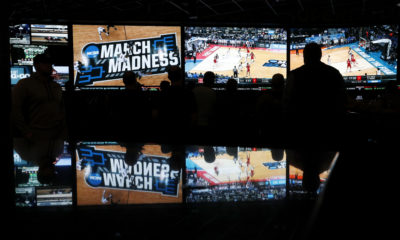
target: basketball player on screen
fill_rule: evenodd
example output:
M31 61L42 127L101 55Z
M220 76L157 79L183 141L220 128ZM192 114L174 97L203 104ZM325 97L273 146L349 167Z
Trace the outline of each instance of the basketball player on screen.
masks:
M351 61L353 65L353 66L357 64L356 60L353 53L352 55L351 53Z
M251 63L253 63L255 58L255 55L252 51L250 54L251 59Z
M247 66L247 70L246 77L249 76L250 78L250 65L248 62L246 68Z
M104 33L108 36L108 34L105 29L106 28L100 27L98 27L98 31L99 37L101 41L103 40L101 34Z
M346 72L348 72L349 68L351 73L351 66L352 68L350 59L347 59L347 67Z

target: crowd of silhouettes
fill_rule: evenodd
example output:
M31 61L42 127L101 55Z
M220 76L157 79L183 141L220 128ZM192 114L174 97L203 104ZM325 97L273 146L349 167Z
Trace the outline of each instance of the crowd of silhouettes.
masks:
M123 77L125 90L103 95L94 96L82 104L88 106L79 108L70 114L86 114L85 119L80 119L73 123L71 128L80 127L82 135L105 132L110 137L124 137L138 140L147 136L147 140L160 138L164 141L183 143L200 140L199 144L208 144L216 140L223 140L230 142L262 141L267 138L274 139L282 139L310 146L324 144L328 145L340 142L344 137L346 111L356 110L395 115L400 114L400 95L397 85L391 82L387 85L386 90L379 99L365 105L350 98L346 92L343 78L338 70L321 62L321 47L315 43L309 43L304 50L304 65L290 72L286 81L282 74L274 74L271 80L271 90L263 92L251 92L250 94L238 91L238 82L234 79L229 79L225 86L225 91L217 91L213 89L216 79L216 74L210 71L204 73L203 84L184 84L184 73L180 67L175 66L168 68L168 78L161 82L159 94L148 94L144 92L138 76L135 72L126 72ZM21 80L13 89L12 97L13 137L23 139L27 145L42 138L53 139L65 139L67 135L66 112L60 86L51 80L52 61L48 56L41 54L34 58L35 73L29 78Z

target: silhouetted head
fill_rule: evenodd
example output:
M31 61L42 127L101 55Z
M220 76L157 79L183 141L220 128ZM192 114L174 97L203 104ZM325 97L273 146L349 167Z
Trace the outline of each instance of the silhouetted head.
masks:
M284 155L284 151L285 150L281 149L272 148L271 151L272 159L276 161L281 161L283 159Z
M170 82L164 80L164 82L163 80L160 84L160 90L162 91L166 91L170 86Z
M320 45L314 42L313 42L306 45L303 52L304 62L306 65L309 64L314 64L320 62L321 56L322 58L322 53Z
M181 84L183 79L181 68L178 66L171 66L168 70L168 78L171 82L171 85L174 85Z
M209 71L204 74L203 81L204 85L208 87L212 87L215 81L215 74L213 72Z
M394 81L390 81L386 84L385 89L387 93L394 93L399 92L399 90L396 82Z
M228 80L226 86L226 90L229 92L233 92L237 90L237 82L236 80L231 78L231 79Z
M48 55L44 54L39 54L35 56L33 60L33 64L37 73L44 76L51 76L53 71L53 67L52 66L53 62L51 58Z
M127 89L129 89L136 88L138 83L137 82L137 74L135 72L131 71L128 71L124 73L123 78L123 82Z
M282 74L278 73L276 74L274 74L271 80L271 84L273 89L279 90L283 89L284 85L284 76Z
M55 165L54 166L55 159L47 157L42 158L39 163L39 168L37 174L38 181L42 184L50 184L54 180L56 176Z
M216 158L215 155L215 151L213 147L211 146L207 146L205 147L204 148L204 160L208 163L212 163L214 162Z
M142 145L139 145L133 144L133 146L126 146L126 150L125 159L126 164L134 166L132 165L135 165L137 163L138 159L141 154L142 149Z
M314 169L305 169L303 175L303 181L302 183L303 189L311 193L316 193L320 185L321 179L320 181L319 173Z
M226 150L227 154L236 158L238 157L238 148L236 147L226 147Z

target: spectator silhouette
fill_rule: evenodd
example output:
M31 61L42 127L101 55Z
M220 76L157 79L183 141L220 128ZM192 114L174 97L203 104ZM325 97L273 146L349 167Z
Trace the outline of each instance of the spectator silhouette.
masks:
M290 72L284 94L284 108L286 115L286 119L287 131L289 138L298 148L288 152L287 151L289 164L295 163L298 167L304 171L303 188L310 192L316 192L320 183L319 174L325 165L327 159L331 159L334 154L334 149L339 146L345 112L346 97L343 78L338 70L321 62L322 51L319 45L315 43L306 44L303 54L304 60L304 65Z
M131 141L133 137L143 136L145 134L145 130L144 130L151 120L151 111L150 102L142 91L142 86L137 81L138 75L131 71L129 72L125 72L123 76L123 82L127 88L123 91L110 94L111 110L111 118L115 127L113 134L117 134L117 137L129 138Z
M216 122L216 126L218 130L223 132L222 136L229 138L228 136L232 135L237 134L237 131L232 131L237 127L237 122L241 122L241 111L244 104L240 101L240 97L237 90L237 81L234 79L229 79L226 84L226 90L219 92L217 96L216 117L217 121Z
M54 182L56 177L55 164L58 160L57 160L63 152L64 148L64 140L60 138L59 139L49 138L46 139L45 137L37 138L36 136L29 138L14 138L13 141L15 150L21 158L28 162L28 166L38 166L39 168L37 173L38 181L42 184L49 184Z
M120 145L126 147L126 149L125 160L126 164L133 166L136 164L139 158L142 153L143 148L144 144L135 143L129 142L125 142L127 143L120 143Z
M197 126L201 128L208 128L214 126L215 117L216 97L216 92L212 88L214 84L215 80L215 74L209 71L204 74L203 80L203 84L196 87L193 90L197 105Z
M140 91L142 90L142 86L137 80L138 76L135 72L131 71L128 71L124 73L123 78L123 82L126 88L126 90L133 91Z
M395 81L391 81L387 83L385 87L385 91L382 97L382 99L378 100L376 104L375 111L382 113L391 114L400 114L400 92L398 88L397 84Z
M168 90L170 86L170 83L169 82L164 80L164 82L163 80L160 84L160 90L164 92Z
M337 152L333 151L329 151L314 149L311 151L308 149L303 149L299 150L287 149L286 153L288 165L293 166L303 171L303 178L302 185L304 190L310 193L316 193L320 186L321 181L319 175L329 169L334 158Z
M345 106L346 102L346 97L343 77L341 75L338 70L321 62L322 51L319 45L315 43L306 44L303 54L304 58L304 65L290 72L284 94L284 108L286 115L287 132L290 133L289 137L297 143L316 144L330 145L338 143L338 140L341 134L343 119L346 112Z
M216 160L215 151L213 147L211 146L205 146L204 149L204 160L208 163L212 163Z
M283 120L283 100L284 80L284 76L281 74L274 74L271 80L271 91L268 91L260 96L257 101L256 112L257 121L259 129L261 136L265 136L270 135L274 138L278 137L282 134Z
M156 108L155 115L156 120L162 134L167 134L169 137L172 133L176 137L180 135L186 134L188 129L192 127L194 123L196 108L195 100L192 92L185 89L183 81L183 74L181 68L177 66L173 66L168 69L168 78L171 82L171 85L166 92L160 95L155 107Z
M37 138L51 139L56 138L66 138L66 126L64 102L60 85L54 82L51 76L53 71L52 64L52 60L48 55L40 54L33 59L33 63L36 70L31 77L20 80L12 89L12 113L13 133L14 137L24 137L28 139Z

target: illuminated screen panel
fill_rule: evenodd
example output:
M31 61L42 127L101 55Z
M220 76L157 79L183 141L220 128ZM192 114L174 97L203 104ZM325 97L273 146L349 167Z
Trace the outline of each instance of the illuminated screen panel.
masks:
M321 61L337 69L343 76L346 83L367 84L381 83L397 79L397 63L398 25L374 25L376 26L344 28L300 28L291 30L290 57L291 70L295 69L303 65L303 50L306 44L314 41L322 46L322 56Z
M9 26L9 39L10 44L30 44L31 41L30 36L31 32L31 28L29 24L16 24L18 25L13 25Z
M54 206L72 206L72 172L71 155L68 149L68 143L61 140L42 141L27 141L24 139L14 139L14 163L15 185L15 203L17 207L31 207Z
M289 196L296 199L300 199L307 196L308 192L303 185L303 180L304 172L306 168L307 164L313 164L315 170L315 174L319 177L319 186L316 191L317 194L320 194L323 189L328 178L332 170L333 165L339 156L339 152L310 152L291 150L285 150L289 167Z
M277 200L284 199L286 195L286 160L283 151L277 150L252 148L225 147L217 146L207 146L203 147L192 147L188 150L186 158L186 164L188 192L186 199L187 203L204 202L235 202L258 201ZM272 153L278 151L282 154Z
M31 27L31 37L32 43L43 44L68 44L68 26L66 25L52 25L36 24L32 24Z
M58 83L64 91L66 85L69 80L70 49L68 45L68 25L58 25L20 24L9 26L10 32L10 74L11 86L16 85L21 79L30 77L35 71L33 64L34 57L39 54L46 54L53 60L53 75L54 81Z
M107 142L95 143L79 143L76 151L77 159L77 205L82 206L94 205L139 204L182 203L182 182L181 177L182 167L171 158L173 152L166 151L162 146L153 144L141 144Z
M268 83L274 74L279 73L286 77L286 62L287 34L285 30L281 28L256 28L234 27L185 27L185 78L187 83L202 83L205 71L213 71L216 75L216 84L225 84L229 78L233 78L239 83L238 88L261 90L260 86Z
M158 88L163 80L168 80L167 69L171 66L181 66L180 54L181 28L178 26L127 26L117 25L113 26L107 25L73 25L74 56L75 80L75 87L78 89L119 89L124 86L122 79L123 74L127 71L135 71L139 76L138 82L146 88Z

